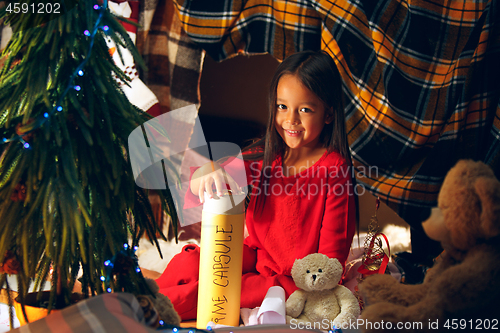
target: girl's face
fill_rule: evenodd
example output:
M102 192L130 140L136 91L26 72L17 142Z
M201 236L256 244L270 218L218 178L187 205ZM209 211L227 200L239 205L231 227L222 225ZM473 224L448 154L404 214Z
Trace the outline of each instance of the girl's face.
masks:
M324 104L314 93L304 86L296 75L286 74L281 77L278 83L277 90L277 96L275 124L275 128L286 144L290 149L307 148L315 149L321 146L319 138L325 124L329 124L332 120L331 112L329 113Z

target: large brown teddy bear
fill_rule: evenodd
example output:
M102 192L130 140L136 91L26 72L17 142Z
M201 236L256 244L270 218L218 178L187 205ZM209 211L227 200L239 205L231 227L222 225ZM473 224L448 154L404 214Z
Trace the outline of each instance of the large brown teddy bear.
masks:
M440 242L445 251L438 258L434 266L428 271L422 285L406 285L397 283L395 279L387 275L370 276L358 286L367 306L361 315L365 325L362 329L366 332L386 330L390 328L405 331L425 331L434 332L449 329L464 329L468 331L474 329L499 328L500 278L500 184L489 167L481 162L461 160L447 173L438 197L438 207L433 209L430 218L423 223L423 228L429 237Z

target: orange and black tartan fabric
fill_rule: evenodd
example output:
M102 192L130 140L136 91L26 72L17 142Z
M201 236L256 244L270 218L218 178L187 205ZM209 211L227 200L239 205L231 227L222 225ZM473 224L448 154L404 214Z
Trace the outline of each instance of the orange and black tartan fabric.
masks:
M396 210L407 221L413 220L419 208L435 205L438 192L445 174L459 159L468 158L484 161L500 176L500 111L499 98L500 76L500 3L494 0L486 1L451 0L437 1L415 0L342 0L333 1L283 0L279 1L261 0L175 0L180 20L188 36L217 61L239 53L269 53L280 60L297 51L308 49L324 49L335 59L343 79L347 104L346 113L349 141L357 171L357 180Z
M155 94L159 100L163 112L176 109L193 104L199 104L198 82L200 78L203 59L203 53L201 48L190 40L182 28L172 0L139 0L140 5L139 26L137 33L137 47L146 63L148 69L147 73L141 73L141 78Z

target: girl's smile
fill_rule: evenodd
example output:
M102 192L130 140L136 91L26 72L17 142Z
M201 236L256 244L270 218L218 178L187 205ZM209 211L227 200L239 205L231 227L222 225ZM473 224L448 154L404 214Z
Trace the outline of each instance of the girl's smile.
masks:
M314 93L304 86L296 75L286 74L279 80L277 88L277 96L276 117L275 126L277 131L289 148L293 149L308 148L313 150L321 146L320 139L320 135L325 124L331 123L331 116L328 115L324 104Z
M304 132L302 131L297 131L285 130L285 131L288 135L292 137L296 137L300 135L300 134Z

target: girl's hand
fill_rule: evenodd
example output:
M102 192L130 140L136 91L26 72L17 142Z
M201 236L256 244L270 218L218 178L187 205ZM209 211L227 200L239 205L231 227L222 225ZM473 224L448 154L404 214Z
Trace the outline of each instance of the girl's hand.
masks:
M209 199L214 197L213 185L215 184L215 189L218 197L223 196L223 192L226 188L225 184L228 184L233 191L237 192L233 194L241 194L243 193L234 179L216 162L210 162L197 169L192 177L190 187L191 191L194 195L198 195L201 203L204 203L204 192L207 192Z

